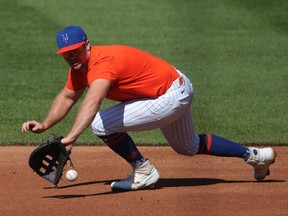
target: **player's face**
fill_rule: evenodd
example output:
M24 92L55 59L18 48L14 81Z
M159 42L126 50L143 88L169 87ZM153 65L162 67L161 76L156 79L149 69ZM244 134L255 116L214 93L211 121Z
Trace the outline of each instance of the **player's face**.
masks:
M70 66L71 67L75 70L79 70L83 68L87 63L87 47L85 43L84 45L76 49L72 50L68 52L65 52L61 54L65 60Z

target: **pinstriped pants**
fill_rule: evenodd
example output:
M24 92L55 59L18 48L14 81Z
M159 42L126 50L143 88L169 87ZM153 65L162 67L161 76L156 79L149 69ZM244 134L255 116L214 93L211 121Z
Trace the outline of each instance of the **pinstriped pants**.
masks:
M193 97L193 88L191 83L187 77L179 71L177 72L182 76L175 80L165 94L162 95L154 99L140 99L123 102L106 109L99 111L95 117L91 125L94 134L98 136L105 136L115 133L133 131L145 131L160 128L163 134L171 147L180 154L188 155L192 155L196 154L199 148L199 136L195 133L190 109Z

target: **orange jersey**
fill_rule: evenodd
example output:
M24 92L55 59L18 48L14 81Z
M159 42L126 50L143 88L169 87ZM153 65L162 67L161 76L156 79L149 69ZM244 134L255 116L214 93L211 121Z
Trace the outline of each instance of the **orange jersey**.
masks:
M111 84L111 86L106 96L109 99L119 101L125 101L133 99L146 98L155 98L164 94L171 85L173 81L179 77L179 75L174 67L167 62L139 49L120 45L112 45L110 46L92 46L91 51L88 72L86 73L70 69L66 86L68 89L76 91L90 86L93 81L100 78L108 80Z

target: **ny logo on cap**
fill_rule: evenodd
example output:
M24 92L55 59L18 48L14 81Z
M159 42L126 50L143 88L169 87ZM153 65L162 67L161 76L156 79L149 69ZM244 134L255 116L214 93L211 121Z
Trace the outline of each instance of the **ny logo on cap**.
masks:
M62 35L63 42L68 43L69 38L67 33L64 35Z

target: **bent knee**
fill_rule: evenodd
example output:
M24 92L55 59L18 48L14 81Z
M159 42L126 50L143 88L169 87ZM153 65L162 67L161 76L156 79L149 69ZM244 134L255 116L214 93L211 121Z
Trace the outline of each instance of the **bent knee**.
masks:
M109 135L105 129L102 121L100 118L95 117L95 118L91 124L92 132L97 136L104 136Z
M98 130L98 128L96 128L92 127L92 130L95 135L99 137L104 136L106 136L106 133L102 130Z
M193 138L194 139L183 141L185 142L174 142L170 143L170 144L174 151L178 153L179 154L189 156L193 156L197 154L199 149L199 142L200 140L198 135L196 133Z
M179 154L187 156L193 156L197 154L198 149L190 148L174 148L172 147L174 151L178 153Z

